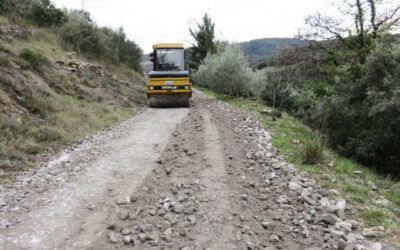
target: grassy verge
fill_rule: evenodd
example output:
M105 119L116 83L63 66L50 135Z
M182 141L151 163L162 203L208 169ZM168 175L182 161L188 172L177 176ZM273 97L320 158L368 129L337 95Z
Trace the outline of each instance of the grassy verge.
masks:
M348 201L350 208L347 216L361 221L363 227L382 226L387 230L382 239L392 244L400 245L400 183L378 175L372 170L362 166L353 160L339 156L327 147L323 148L322 157L312 164L306 164L304 160L304 148L302 145L307 144L310 138L318 138L318 135L295 118L285 113L279 118L274 121L272 117L265 114L265 111L271 109L260 102L248 99L238 98L232 98L228 96L217 94L207 89L201 88L197 89L208 95L224 101L244 111L251 113L263 126L272 136L272 144L284 156L287 161L296 165L302 170L306 171L314 177L325 189L329 190L329 195L334 199L337 195L344 198ZM373 191L372 185L376 185L378 189Z
M29 124L10 116L4 115L0 115L0 171L2 172L0 176L0 184L10 184L13 180L13 175L19 171L23 171L35 166L38 159L45 155L56 152L62 147L77 141L85 137L122 120L132 115L136 110L136 108L126 108L108 105L101 103L90 103L67 96L57 98L57 103L53 100L49 100L50 105L57 104L57 111L48 113L46 118Z

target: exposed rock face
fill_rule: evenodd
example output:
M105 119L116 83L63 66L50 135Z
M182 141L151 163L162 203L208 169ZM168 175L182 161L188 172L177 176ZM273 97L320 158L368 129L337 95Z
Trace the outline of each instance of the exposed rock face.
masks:
M65 70L67 70L75 73L82 72L86 72L96 74L100 76L109 76L111 75L105 72L104 71L103 66L84 62L81 62L76 59L71 59L73 60L58 60L54 63ZM76 52L71 52L66 55L66 57L70 58Z

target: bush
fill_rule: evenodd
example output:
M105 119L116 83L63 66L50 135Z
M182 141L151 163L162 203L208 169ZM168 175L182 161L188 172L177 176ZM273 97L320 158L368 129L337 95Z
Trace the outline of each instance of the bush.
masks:
M387 224L387 219L385 215L385 212L381 210L377 210L365 209L361 214L361 218L365 220L368 226L372 227L373 226L385 226L386 222Z
M89 13L82 11L77 11L75 10L68 13L68 21L61 29L61 38L73 46L76 51L80 54L83 52L89 55L95 55L101 52L99 33L90 17Z
M65 13L60 9L55 8L53 4L49 3L51 2L47 0L42 0L41 3L34 3L30 12L27 17L34 22L36 24L40 26L53 26L51 25L59 26L66 22L67 21L67 17Z
M30 5L29 2L31 1L27 0L1 0L0 3L0 14L6 15L13 14L22 14L24 7L25 6Z
M19 57L15 57L14 59L13 57L13 62L22 69L24 70L31 69L32 67L32 65L27 61Z
M253 81L252 88L253 92L268 105L276 109L286 108L287 110L290 105L290 97L294 94L294 90L292 84L292 71L285 67L280 67L276 68L259 70L256 74L258 77L256 81Z
M25 127L21 122L14 118L4 114L0 114L0 145L2 144L6 144L11 141L15 141L14 140L17 136L17 135L26 132Z
M66 14L62 10L57 8L48 0L41 0L37 1L27 0L0 0L0 14L8 16L13 19L23 18L36 24L40 26L50 26L54 25L59 26L63 24L67 19Z
M33 133L34 136L36 140L37 140L40 142L55 142L61 140L65 137L65 131L60 128L57 128L49 126L43 126L41 127Z
M20 150L26 153L31 155L35 155L41 153L43 151L43 147L39 144L32 142L26 142L28 143L24 143L18 146L19 150Z
M4 54L0 53L0 66L3 67L9 67L10 65L10 61L8 56Z
M21 50L18 55L23 59L30 63L30 64L34 69L38 71L42 71L44 65L45 66L50 65L50 62L48 58L38 52L31 50L33 49L27 48L25 48Z
M193 74L193 79L196 84L203 87L207 87L216 92L222 94L226 94L232 96L241 96L246 97L250 95L250 82L253 81L254 74L241 48L237 45L227 45L223 51L216 54L209 54L205 59L203 63L199 68L198 71Z
M59 108L59 103L58 103L54 100L50 98L44 97L32 97L26 96L19 102L21 103L19 104L23 106L33 114L39 115L40 117L45 118L50 114L55 112L60 109Z
M125 64L139 72L141 72L141 68L140 64L142 56L142 51L137 44L126 38L126 34L122 28L115 30L108 28L101 28L96 25L91 18L89 13L75 10L68 13L69 16L68 21L61 29L61 36L64 41L72 45L79 54L84 54L87 56L104 60L113 64L117 64L121 63Z
M363 73L361 78L355 80L352 67L344 65L340 68L334 93L330 98L323 93L324 98L315 98L312 105L303 114L303 118L308 124L325 132L329 139L330 144L342 154L352 157L365 164L374 166L383 173L400 176L400 146L398 142L400 138L400 89L400 42L390 45L384 44L380 45L367 57L367 61L360 69Z
M322 137L319 135L314 135L316 136L311 136L305 140L299 150L302 160L303 164L314 164L319 162L323 159L323 155L324 145Z

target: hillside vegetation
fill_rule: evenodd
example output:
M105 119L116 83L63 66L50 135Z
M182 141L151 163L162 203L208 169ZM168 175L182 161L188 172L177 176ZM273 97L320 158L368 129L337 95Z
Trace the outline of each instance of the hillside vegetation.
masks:
M262 62L269 58L274 56L278 54L280 50L285 48L292 47L296 47L300 46L305 45L305 41L292 38L262 38L240 43L241 47L247 56L254 62Z
M135 43L127 39L122 29L115 31L97 26L86 12L78 11L63 12L46 1L39 2L31 1L2 1L0 5L0 83L0 179L2 183L10 182L18 171L25 170L36 165L39 160L63 146L77 141L97 131L113 124L131 115L145 102L144 79L135 69L140 69L141 50Z

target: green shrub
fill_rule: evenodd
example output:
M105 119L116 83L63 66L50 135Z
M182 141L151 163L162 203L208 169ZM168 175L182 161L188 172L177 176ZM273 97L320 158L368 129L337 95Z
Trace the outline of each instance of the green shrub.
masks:
M330 84L324 81L310 80L306 81L305 81L303 88L304 88L304 91L309 91L314 94L315 98L318 99L322 99L333 95L334 93L334 87Z
M4 44L0 42L0 51L7 53L12 53L10 49Z
M14 12L18 12L19 15L22 11L22 6L27 3L28 3L28 0L1 0L0 3L0 14L6 15L11 13Z
M53 4L49 3L51 2L47 0L42 0L41 3L34 3L30 12L27 17L34 22L36 24L40 26L53 26L51 25L59 26L66 22L67 21L67 17L65 13L60 9L55 8Z
M32 67L32 65L27 61L19 57L15 57L14 59L13 57L13 62L22 69L25 70L31 69Z
M43 147L39 144L32 142L28 142L26 143L20 144L18 148L22 151L26 153L31 155L35 155L41 153L43 151Z
M0 52L0 66L3 67L9 67L11 63L10 64L10 60L8 56L4 54L1 54Z
M203 64L199 67L198 71L193 74L193 79L196 84L202 87L206 87L218 93L233 96L241 96L246 97L250 95L250 83L253 79L254 75L242 50L238 45L227 45L224 50L216 54L209 54L204 60Z
M31 113L39 115L43 118L47 117L50 113L54 113L55 112L59 109L59 105L56 101L51 98L43 97L35 97L25 96L20 102L20 104L30 111Z
M127 39L125 32L122 28L115 30L104 27L98 27L91 18L89 12L73 10L68 13L68 21L62 27L60 31L60 35L63 40L71 45L79 54L83 54L90 57L104 60L113 64L117 64L122 63L134 69L139 72L141 72L141 68L140 64L142 56L142 51L136 43Z
M5 144L10 141L12 141L16 138L18 134L21 134L26 132L26 126L16 119L7 115L3 114L0 114L0 143Z
M66 21L67 17L63 10L57 8L52 4L50 0L41 0L37 1L27 0L0 0L0 14L8 16L11 20L15 20L19 18L23 18L36 24L40 26L62 25Z
M7 158L14 161L20 161L24 159L24 153L19 150L9 149L7 154Z
M384 212L380 210L376 210L366 209L368 210L364 210L361 214L361 218L365 220L367 222L367 226L385 226L387 223L387 219Z
M267 69L259 70L256 74L259 78L253 82L259 83L252 86L253 93L261 99L268 105L276 109L286 108L287 110L291 106L290 97L295 93L292 82L293 82L293 72L286 67L280 67L273 69Z
M40 53L33 50L29 48L25 48L21 50L18 55L23 59L29 62L30 64L35 70L42 71L43 67L51 64L48 58Z
M42 126L33 133L33 134L35 138L36 139L41 142L55 142L61 140L65 137L65 131L62 129L49 126Z
M305 140L299 149L300 154L302 159L302 162L306 164L314 164L319 162L323 159L323 155L324 145L322 137L319 135L315 135L305 139Z

